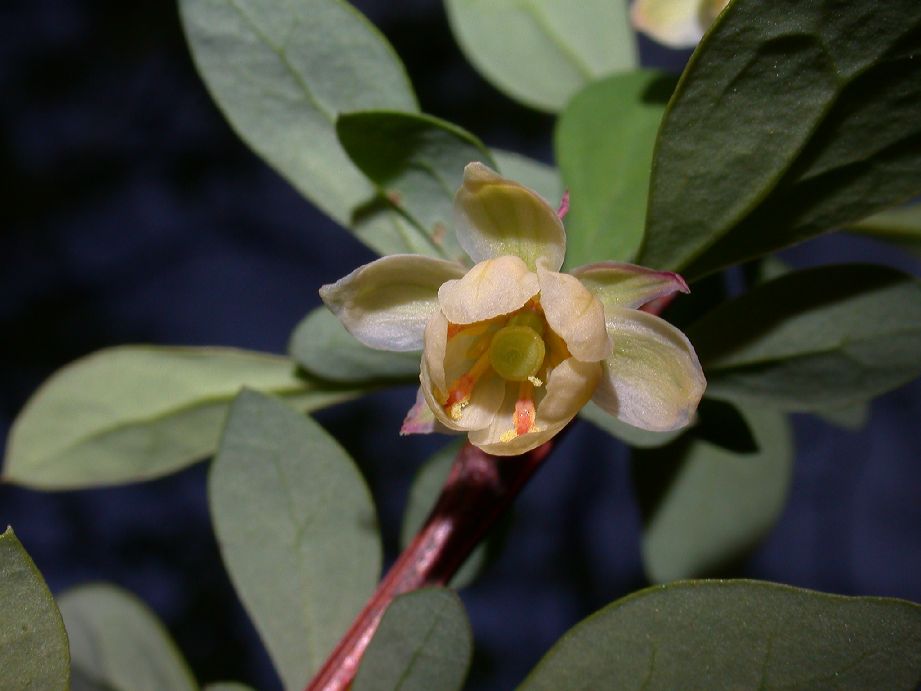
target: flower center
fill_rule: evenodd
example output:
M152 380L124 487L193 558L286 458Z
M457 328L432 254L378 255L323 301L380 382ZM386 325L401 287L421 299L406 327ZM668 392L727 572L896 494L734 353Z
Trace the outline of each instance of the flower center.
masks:
M541 334L530 326L512 324L502 328L493 336L489 349L490 364L499 376L510 381L525 381L535 376L542 367L546 351L545 345Z

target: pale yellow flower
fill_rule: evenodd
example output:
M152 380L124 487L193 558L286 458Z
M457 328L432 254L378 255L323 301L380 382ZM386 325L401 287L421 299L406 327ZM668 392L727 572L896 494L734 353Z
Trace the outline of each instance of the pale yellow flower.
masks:
M403 433L430 431L435 427L468 433L471 443L491 454L514 455L533 449L563 429L590 399L625 423L649 430L679 429L691 420L706 383L693 347L681 332L658 317L636 309L650 301L688 288L678 275L622 263L598 263L560 274L566 242L563 224L551 206L531 189L503 178L478 162L467 165L463 184L455 199L455 229L461 246L475 263L471 269L456 263L414 255L394 255L374 261L319 291L324 301L354 336L371 347L394 350L422 350L420 394L404 424Z
M662 44L675 48L688 48L696 46L706 31L728 4L729 0L634 0L631 11L631 17L634 27Z

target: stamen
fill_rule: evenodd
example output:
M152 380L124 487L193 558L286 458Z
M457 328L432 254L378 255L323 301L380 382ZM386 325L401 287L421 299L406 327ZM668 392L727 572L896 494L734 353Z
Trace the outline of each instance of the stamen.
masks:
M486 332L490 325L490 321L483 321L470 324L459 324L449 323L448 327L447 338L449 340L462 333L468 336L476 336Z
M533 384L528 381L522 381L519 387L518 401L516 401L513 421L516 435L520 436L529 432L534 428L536 415L536 410L533 398Z
M479 358L468 372L457 379L450 387L445 402L443 406L451 417L456 420L460 418L463 410L469 403L474 388L477 382L490 368L489 354L487 349Z

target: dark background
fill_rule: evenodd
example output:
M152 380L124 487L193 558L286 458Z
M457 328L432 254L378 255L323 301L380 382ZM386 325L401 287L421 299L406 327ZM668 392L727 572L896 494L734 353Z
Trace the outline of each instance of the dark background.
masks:
M0 9L0 438L38 383L64 364L96 349L122 343L226 345L283 353L295 322L318 303L317 288L373 258L370 252L322 216L242 145L222 119L192 67L172 1L6 0ZM278 688L278 681L224 573L205 508L205 463L171 477L119 489L42 493L0 485L0 525L12 524L55 593L88 580L108 580L135 592L161 615L202 683L230 677L264 688ZM639 515L631 490L626 450L582 422L519 499L504 551L477 584L462 593L475 629L477 656L470 688L503 690L514 685L563 631L596 608L644 584L639 555ZM847 433L808 416L795 417L798 451L790 501L777 527L735 574L840 593L896 596L921 601L921 447L916 430L921 414L921 387L917 382L876 400L866 429ZM391 2L366 0L357 4L385 33L405 61L425 111L455 121L493 144L550 161L552 118L515 105L488 85L466 64L451 36L439 1ZM374 490L389 558L395 553L401 508L413 473L434 445L431 439L399 439L396 430L414 395L409 389L380 394L317 416L355 456ZM865 240L830 236L787 254L795 264L874 258L918 273L917 262ZM644 42L644 57L660 64L679 64L685 56L658 52Z

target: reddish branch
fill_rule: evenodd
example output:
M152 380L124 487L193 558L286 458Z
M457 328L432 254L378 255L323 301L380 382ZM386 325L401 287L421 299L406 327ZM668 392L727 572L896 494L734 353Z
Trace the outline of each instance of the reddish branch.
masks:
M373 635L387 606L397 596L424 586L446 584L498 519L509 507L518 493L549 454L557 437L523 456L499 457L488 455L468 443L459 452L439 498L426 523L381 582L376 591L310 684L306 691L344 691L348 689L357 671L361 658Z

